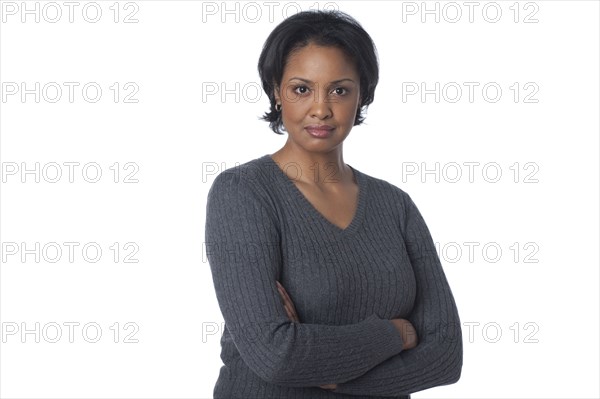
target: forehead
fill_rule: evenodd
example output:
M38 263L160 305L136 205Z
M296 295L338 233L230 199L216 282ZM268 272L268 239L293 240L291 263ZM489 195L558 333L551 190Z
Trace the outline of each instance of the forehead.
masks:
M284 71L284 77L292 76L296 76L315 81L331 78L338 78L342 75L345 77L357 77L358 74L354 63L342 50L336 47L326 46L320 46L313 44L309 44L289 55Z

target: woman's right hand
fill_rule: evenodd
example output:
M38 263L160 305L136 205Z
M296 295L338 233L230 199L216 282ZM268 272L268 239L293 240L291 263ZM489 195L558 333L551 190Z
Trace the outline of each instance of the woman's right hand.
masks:
M401 335L403 342L403 350L407 350L416 347L418 343L418 339L416 331L414 327L410 321L405 319L391 319L391 321L397 329Z

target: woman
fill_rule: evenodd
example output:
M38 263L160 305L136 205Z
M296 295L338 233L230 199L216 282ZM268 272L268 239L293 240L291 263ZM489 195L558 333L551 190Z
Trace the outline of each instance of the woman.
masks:
M353 126L363 123L362 110L372 102L379 75L376 50L369 35L347 14L330 11L306 11L284 20L268 37L259 60L259 73L272 107L263 117L275 133L287 132L287 141L281 149L219 173L208 193L205 241L216 294L226 325L221 339L223 364L213 392L214 398L377 398L383 396L410 398L410 393L459 381L462 365L462 336L458 311L427 226L411 197L397 186L359 171L343 162L343 143Z

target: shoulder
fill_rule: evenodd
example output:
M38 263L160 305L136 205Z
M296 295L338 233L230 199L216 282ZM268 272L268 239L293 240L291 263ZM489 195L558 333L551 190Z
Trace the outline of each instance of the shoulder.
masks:
M418 209L415 204L409 193L398 185L386 180L372 176L363 172L361 172L368 182L368 187L370 201L374 201L379 213L386 214L396 220L401 230L404 231L407 222Z
M249 207L252 203L266 206L271 208L273 202L267 186L271 184L271 179L269 179L263 157L259 157L235 166L224 169L215 176L208 191L207 198L207 206L213 206L227 202L230 203L237 203L238 206Z
M387 201L397 204L399 202L402 204L411 196L404 190L397 185L381 178L375 177L366 173L359 171L365 178L369 183L369 190L376 195L382 197Z
M242 231L248 231L252 228L263 228L263 233L268 229L276 235L279 229L279 220L277 212L272 200L266 192L265 186L269 184L269 180L258 158L223 170L214 177L208 192L206 202L206 228L208 232L227 225L231 234L236 234ZM240 230L240 226L245 226Z
M227 168L218 173L214 178L209 189L209 197L213 196L218 192L225 192L252 191L252 186L262 181L258 159L254 159L243 163Z

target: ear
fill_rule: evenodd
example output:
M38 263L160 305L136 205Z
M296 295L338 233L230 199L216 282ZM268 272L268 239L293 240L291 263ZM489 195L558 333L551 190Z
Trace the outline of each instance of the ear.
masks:
M276 84L274 84L273 95L274 93L275 102L281 104L281 99L279 91L279 86Z

